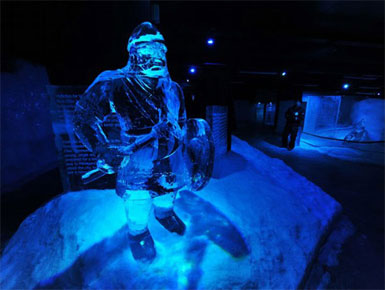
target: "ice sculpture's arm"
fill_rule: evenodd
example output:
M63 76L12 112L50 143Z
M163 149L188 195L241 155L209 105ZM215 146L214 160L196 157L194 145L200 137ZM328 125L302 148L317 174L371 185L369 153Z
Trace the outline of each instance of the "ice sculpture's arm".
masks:
M109 141L101 126L104 119L111 112L110 108L109 97L111 90L111 82L106 80L95 83L88 88L77 103L75 109L73 122L74 124L74 131L86 148L96 154L98 158L102 159L109 165L114 166L114 163L119 163L119 155L117 154L117 150L109 147Z
M152 131L151 133L154 138L158 138L165 135L167 139L170 135L179 140L182 138L182 131L185 125L186 121L186 111L184 101L183 91L177 83L173 82L172 81L172 85L170 89L171 95L177 97L172 101L178 104L176 107L172 106L169 113L170 113L166 119L161 117L161 112L159 108L159 122L152 127Z

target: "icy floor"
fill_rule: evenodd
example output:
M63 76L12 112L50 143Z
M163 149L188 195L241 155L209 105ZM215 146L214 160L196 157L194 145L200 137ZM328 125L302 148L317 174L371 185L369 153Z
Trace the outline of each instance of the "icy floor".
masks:
M356 230L353 236L346 241L339 256L339 265L327 268L331 275L327 288L340 289L384 289L384 275L385 271L384 264L384 170L383 155L376 153L370 156L352 155L346 152L342 156L331 154L327 147L335 147L336 143L317 150L300 147L290 151L280 147L280 136L257 127L248 125L239 128L236 135L243 138L256 148L273 158L277 158L283 161L294 170L322 188L326 192L338 201L343 206L343 215L346 215L353 224ZM354 151L354 147L362 151L371 151L380 152L378 144L358 146L358 144L349 144ZM372 158L377 154L377 161Z
M352 143L335 140L331 140L319 138L305 134L302 134L300 147L305 150L312 151L316 151L322 154L335 158L349 161L353 162L357 162L368 163L378 165L384 165L384 143L379 142L377 143Z
M156 243L157 257L152 264L139 263L133 260L128 244L123 203L112 190L91 190L67 193L53 200L28 217L21 225L5 249L1 261L1 289L23 288L72 289L177 289L296 288L302 283L308 266L313 260L321 238L327 233L332 221L341 209L340 205L318 187L292 170L281 161L269 157L237 138L233 138L233 151L216 163L214 177L205 189L197 193L182 191L176 202L176 211L187 226L187 233L182 237L167 232L151 217L149 226Z

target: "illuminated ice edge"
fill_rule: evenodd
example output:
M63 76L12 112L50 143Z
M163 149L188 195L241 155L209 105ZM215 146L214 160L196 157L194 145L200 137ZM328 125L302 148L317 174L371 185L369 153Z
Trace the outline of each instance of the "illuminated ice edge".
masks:
M147 42L160 41L164 42L164 38L158 31L155 35L153 34L149 34L143 35L138 38L134 39L130 39L128 44L127 47L127 51L130 52L131 47L137 43L143 42Z

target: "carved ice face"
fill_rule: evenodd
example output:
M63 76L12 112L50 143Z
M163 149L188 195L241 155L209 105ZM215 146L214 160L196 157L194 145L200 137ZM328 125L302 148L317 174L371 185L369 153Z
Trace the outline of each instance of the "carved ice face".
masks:
M167 49L164 43L164 39L156 27L149 22L144 22L134 29L133 33L129 40L127 48L130 54L129 63L130 71L136 73L150 77L164 77L168 76L166 55Z
M166 51L167 51L166 47L163 43L157 42L146 42L135 46L131 49L130 54L130 58L131 68L137 72L145 75L151 77L157 77L166 76L168 73L167 66Z

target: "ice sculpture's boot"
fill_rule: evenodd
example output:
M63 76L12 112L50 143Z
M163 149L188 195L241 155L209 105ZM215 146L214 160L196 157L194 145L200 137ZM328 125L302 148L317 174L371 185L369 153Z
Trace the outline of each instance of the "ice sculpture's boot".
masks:
M156 218L162 226L168 230L168 231L177 233L179 235L183 235L185 231L186 227L182 220L176 215L174 211L173 211L167 216L162 218L156 217Z
M129 234L131 252L135 260L137 260L145 262L152 262L153 260L156 256L156 252L153 239L149 231L147 229L144 233L133 236L133 235Z

